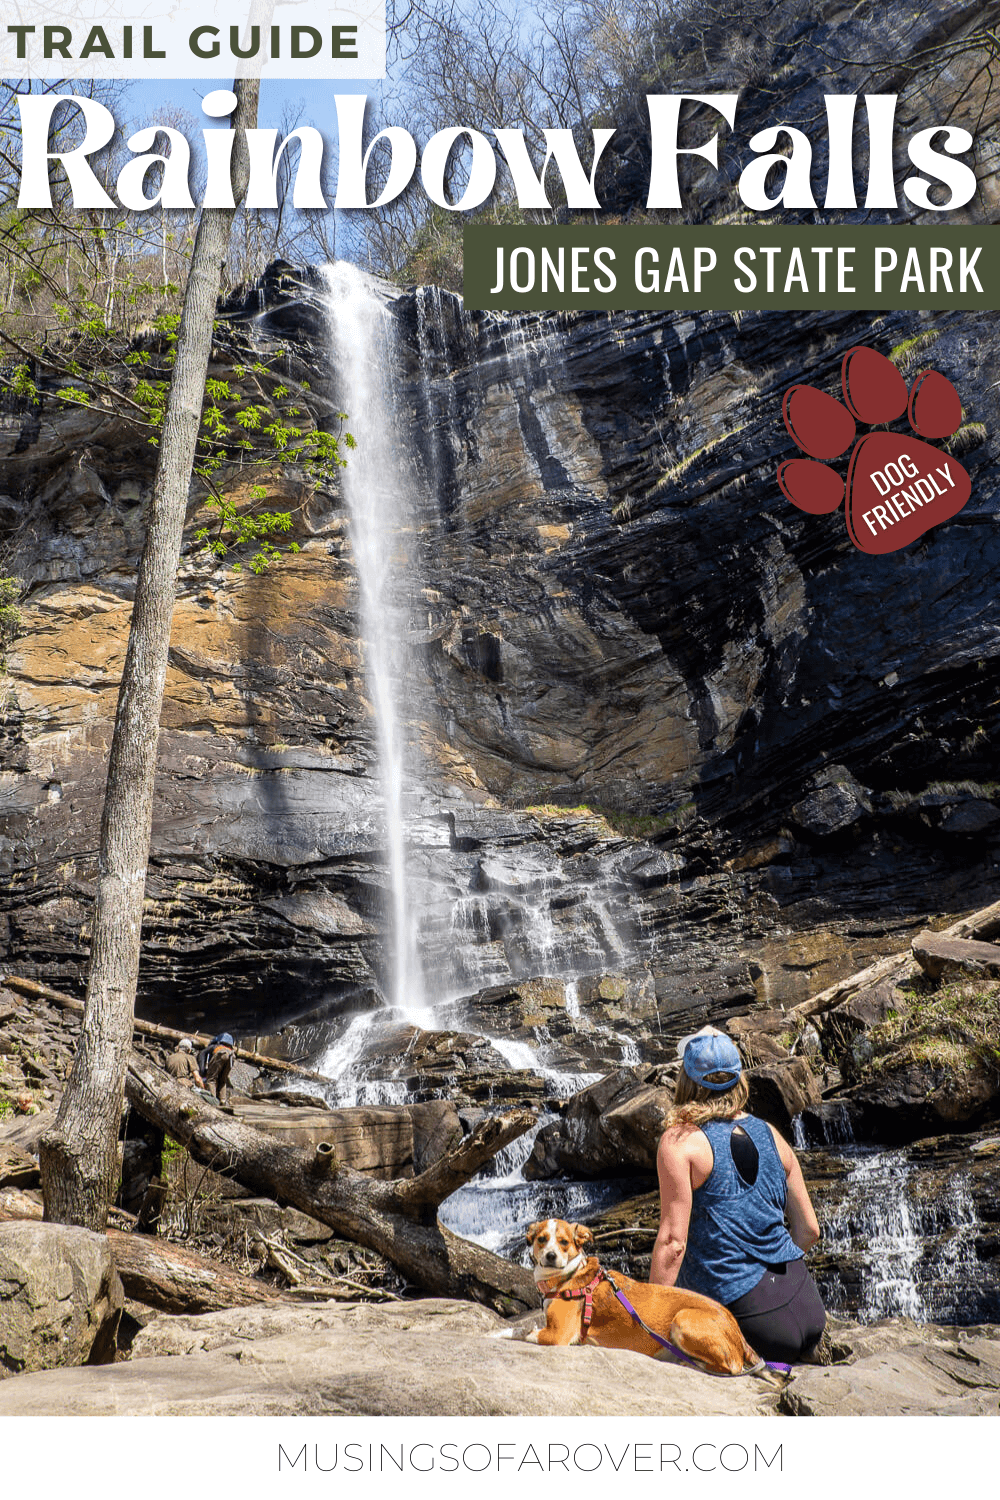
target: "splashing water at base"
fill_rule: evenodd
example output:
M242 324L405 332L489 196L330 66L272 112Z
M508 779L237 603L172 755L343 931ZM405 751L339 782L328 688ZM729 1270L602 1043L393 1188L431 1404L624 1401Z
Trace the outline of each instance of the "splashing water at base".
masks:
M359 1102L358 1094L364 1083L358 1074L357 1059L383 1019L378 1011L363 1012L351 1018L341 1035L315 1063L315 1071L330 1079L330 1101L340 1105L352 1105Z
M527 1181L522 1174L539 1131L556 1117L543 1114L529 1131L498 1153L491 1167L446 1199L440 1210L441 1221L448 1229L496 1253L529 1264L524 1231L528 1223L555 1216L573 1221L613 1205L627 1194L624 1185L610 1181L576 1182Z

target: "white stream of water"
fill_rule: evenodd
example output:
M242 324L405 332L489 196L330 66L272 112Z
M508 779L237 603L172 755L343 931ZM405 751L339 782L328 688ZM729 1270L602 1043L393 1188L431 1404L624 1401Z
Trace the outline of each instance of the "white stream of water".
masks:
M623 1194L618 1183L527 1181L522 1173L539 1131L555 1117L543 1114L532 1129L499 1152L489 1168L442 1203L440 1213L442 1223L456 1233L501 1255L518 1255L525 1264L529 1263L523 1230L532 1221L553 1216L574 1220L614 1204Z
M388 990L391 1006L405 1017L426 1024L428 1018L415 915L410 905L405 832L407 773L403 688L408 679L407 664L401 657L406 625L395 594L400 574L409 564L404 543L411 531L412 509L405 471L399 461L392 385L395 321L372 291L365 275L344 261L326 268L326 306L332 350L350 430L356 442L342 475L342 488L349 509L351 542L358 579L366 677L376 725L390 892Z
M863 1268L858 1314L861 1322L898 1314L926 1322L928 1312L918 1285L916 1272L924 1247L912 1210L910 1192L913 1170L901 1150L888 1150L862 1154L853 1165L846 1186L845 1200L850 1205L848 1222L836 1222L825 1227L824 1237L833 1254L862 1246Z

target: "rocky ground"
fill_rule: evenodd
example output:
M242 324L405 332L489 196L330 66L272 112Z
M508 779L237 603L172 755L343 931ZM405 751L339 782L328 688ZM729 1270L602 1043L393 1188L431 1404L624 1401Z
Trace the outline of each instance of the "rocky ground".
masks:
M495 1337L504 1329L496 1315L467 1303L421 1301L388 1307L354 1306L282 1307L217 1313L195 1318L156 1318L137 1338L128 1363L81 1370L54 1370L0 1382L0 1415L355 1415L595 1416L632 1415L808 1416L813 1415L997 1415L1000 1410L1000 1335L996 1328L926 1329L899 1322L876 1328L836 1327L837 1363L825 1368L802 1367L782 1391L754 1379L724 1381L628 1352L589 1348L550 1349Z
M152 1173L148 1132L132 1121L126 1132L122 1192L110 1239L40 1223L36 1138L57 1103L72 1050L77 1011L15 979L0 996L0 1283L12 1289L0 1333L0 1362L12 1377L0 1389L0 1413L310 1413L645 1414L656 1412L740 1414L996 1414L1000 1409L998 1052L994 1008L1000 983L984 976L1000 963L1000 913L992 906L943 933L924 933L912 946L790 1013L756 1008L728 1022L748 1061L753 1108L787 1130L796 1123L825 1140L870 1109L896 1121L898 1168L907 1178L924 1271L907 1266L926 1311L923 1318L832 1319L828 1365L802 1368L781 1392L752 1381L722 1382L621 1352L594 1349L550 1351L518 1342L538 1315L511 1324L482 1306L427 1299L386 1261L297 1210L249 1194L236 1180L196 1167L179 1148L161 1154L160 1241L134 1232ZM241 1118L293 1144L335 1140L340 1159L373 1176L407 1176L423 1169L484 1115L473 1097L489 1077L498 1102L547 1104L552 1117L536 1137L525 1176L629 1174L639 1188L648 1181L677 1063L617 1069L568 1098L548 1098L544 1080L512 1067L475 1033L387 1034L370 1059L386 1073L405 1056L408 1087L423 1103L331 1109L321 1080L255 1054L238 1063L233 1108ZM867 1241L886 1232L885 1184L874 1180L867 1200L850 1157L826 1145L800 1153L826 1238L810 1261L830 1306L836 1294L864 1311ZM604 1262L643 1279L659 1215L656 1193L640 1194L591 1219ZM153 1270L131 1257L129 1240L191 1257ZM136 1032L141 1055L160 1063L172 1042L148 1028ZM534 1004L552 985L540 981L516 999ZM476 1062L471 1091L463 1095L461 1060ZM598 1002L623 999L613 984Z

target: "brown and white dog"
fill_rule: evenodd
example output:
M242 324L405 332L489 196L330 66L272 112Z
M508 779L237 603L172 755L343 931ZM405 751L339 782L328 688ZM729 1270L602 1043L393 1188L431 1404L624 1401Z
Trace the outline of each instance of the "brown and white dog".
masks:
M534 1263L534 1277L545 1302L546 1325L528 1336L529 1341L545 1345L571 1345L586 1342L609 1348L628 1349L659 1358L667 1354L618 1301L612 1287L618 1285L643 1322L707 1372L729 1375L764 1372L763 1362L747 1343L733 1315L724 1306L698 1293L632 1280L615 1271L592 1287L592 1321L584 1333L584 1297L570 1298L560 1293L585 1289L600 1275L599 1261L585 1249L593 1244L593 1235L585 1226L551 1218L531 1224L525 1232Z

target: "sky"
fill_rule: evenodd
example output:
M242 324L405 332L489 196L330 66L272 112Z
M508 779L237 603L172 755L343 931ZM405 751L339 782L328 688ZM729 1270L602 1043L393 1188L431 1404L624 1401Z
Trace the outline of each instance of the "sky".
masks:
M374 95L383 80L370 81L342 79L335 81L266 80L262 83L259 117L262 126L278 125L287 102L301 108L301 122L315 125L321 129L334 115L332 96L334 92L367 92ZM185 109L206 126L210 123L201 113L200 101L211 89L232 87L232 76L212 81L197 79L128 81L126 95L132 119L137 123L153 120L166 103L169 107Z

